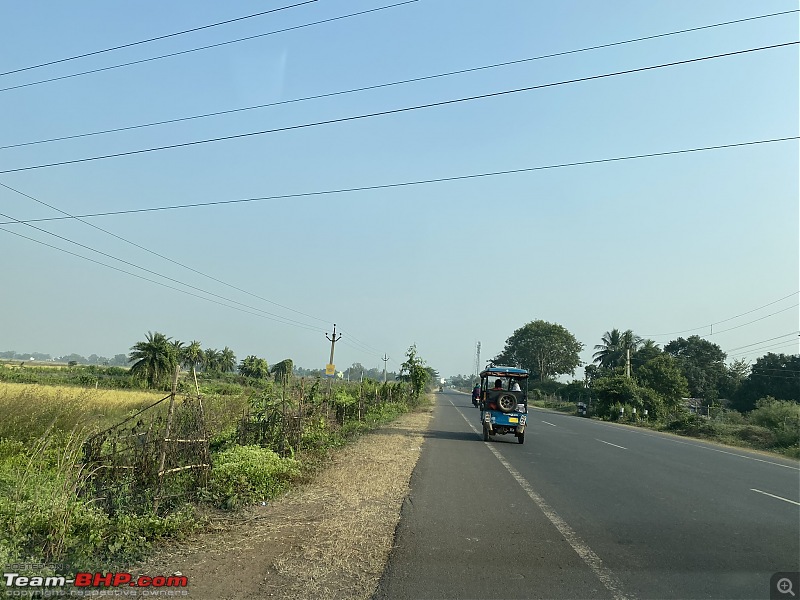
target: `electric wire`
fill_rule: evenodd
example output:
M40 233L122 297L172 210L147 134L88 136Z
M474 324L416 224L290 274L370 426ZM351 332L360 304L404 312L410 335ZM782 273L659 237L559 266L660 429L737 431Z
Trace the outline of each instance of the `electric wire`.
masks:
M406 187L527 173L551 169L564 168L642 159L734 148L799 140L800 136L785 137L675 150L562 163L454 176L364 186L265 196L228 200L213 201L99 212L81 214L74 217L49 217L0 222L1 225L55 221L79 218L83 219L205 207L220 206L285 199L291 199ZM676 334L703 329L699 327ZM644 337L656 337L655 333ZM661 336L673 334L657 334ZM796 292L785 298L793 296Z
M235 310L254 316L289 325L289 324L261 313L265 311L253 312L236 306L232 306L192 292L179 288L174 287L160 281L154 280L136 273L93 259L71 251L2 227L0 227L1 230L13 235L76 257L127 275L138 278L163 287L221 306ZM292 325L317 332L322 331L317 328L300 324L302 325Z
M154 37L90 52L79 54L64 58L36 64L4 72L0 72L0 76L12 74L75 60L148 43L174 37L252 18L293 8L319 1L317 0L305 0L298 3L230 19Z
M188 288L245 308L263 313L284 324L296 326L319 331L325 331L318 327L309 325L293 319L265 311L214 293L165 275L123 259L114 256L81 243L30 224L25 225L29 227L46 234L84 249L119 262L128 266L162 278L168 281L184 286ZM13 217L0 212L0 215L13 220ZM3 231L9 231L7 228ZM98 263L105 265L105 263Z
M74 164L141 154L178 148L182 148L274 133L304 129L318 126L334 124L414 111L424 109L501 96L559 86L654 70L669 67L700 62L800 44L798 41L789 42L685 60L620 71L598 75L489 93L388 110L314 122L199 140L83 158L2 170L0 174L19 172L64 165Z
M796 342L791 342L787 341L759 348L755 348L745 351L738 352L734 354L729 355L728 358L739 358L756 354L758 354L775 349L786 348L791 347L797 349L799 344ZM796 350L793 354L797 354Z
M0 92L4 92L72 78L121 68L187 54L195 52L224 46L286 32L332 22L363 15L418 2L420 0L403 0L405 1L393 4L312 22L227 41L152 57L89 70L12 86L0 88Z
M1 186L54 210L73 218L93 228L151 254L221 284L271 304L278 306L287 310L321 322L330 322L330 320L322 319L273 301L221 280L181 263L107 230L99 227L85 220L71 215L65 211L21 191L6 185L0 182ZM167 277L134 264L117 258L29 224L33 228L84 248L129 265L196 290L201 289ZM369 354L378 353L378 350L370 346L353 335L348 333L349 337L358 344L344 342L359 351ZM210 294L230 302L233 302L254 310L262 310L257 308L245 305L215 294ZM266 313L281 318L286 318L272 313ZM0 215L11 218L1 212ZM317 331L325 331L318 328ZM211 293L201 290L205 293Z
M108 235L125 242L133 246L209 279L261 300L318 321L329 322L328 320L318 318L278 303L218 279L149 249L143 246L88 222L83 219L75 217L64 211L35 197L1 183L1 186L54 210L78 220L83 223ZM300 326L300 322L267 312L206 291L196 287L162 275L158 273L105 253L90 247L32 225L26 224L34 229L53 236L64 241L75 244L84 249L99 253L104 256L142 270L149 273L179 284L250 309L262 312L286 320L278 321L286 324L293 323ZM361 352L371 354L378 351L348 333L351 338L363 347L356 346L352 343L348 344ZM325 331L319 328L313 328L318 331ZM14 219L1 213L4 217Z
M258 295L214 277L168 257L91 223L83 218L71 214L57 207L47 203L35 197L0 182L0 186L23 196L31 200L67 216L69 218L75 219L88 226L137 248L206 278L230 288L268 303L311 319L327 323L332 322L328 319L322 319L271 300ZM21 223L23 221L15 220L12 222Z
M734 330L751 324L771 317L797 307L800 306L800 304L796 304L770 314L748 322L711 334L709 336Z
M501 67L616 46L722 26L753 20L800 12L800 8L794 10L774 13L670 32L588 47L480 66L379 84L354 88L262 104L152 122L77 134L0 146L0 150L107 134L218 116L317 99L325 98L400 85Z
M746 348L775 340L781 339L787 337L793 336L797 336L800 332L799 330L794 332L775 337L764 340L750 344L730 349L729 352L734 352L741 349Z
M654 334L643 334L642 337L660 337L683 334L706 329L716 325L730 321L773 305L799 294L800 290L771 302L756 308L734 316L702 326L684 330L666 333ZM800 139L800 137L798 137L794 139Z

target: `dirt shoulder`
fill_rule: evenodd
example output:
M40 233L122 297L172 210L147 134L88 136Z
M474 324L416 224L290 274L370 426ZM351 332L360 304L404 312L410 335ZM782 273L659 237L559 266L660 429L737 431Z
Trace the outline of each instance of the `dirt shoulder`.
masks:
M317 600L333 599L367 599L372 595L382 574L391 549L402 503L408 492L409 479L418 459L433 409L429 407L402 416L393 423L362 438L336 453L331 464L313 478L312 482L297 489L269 505L252 507L233 515L214 518L211 532L200 534L178 546L164 549L136 570L143 574L158 575L179 572L188 578L187 597L208 600L313 598Z

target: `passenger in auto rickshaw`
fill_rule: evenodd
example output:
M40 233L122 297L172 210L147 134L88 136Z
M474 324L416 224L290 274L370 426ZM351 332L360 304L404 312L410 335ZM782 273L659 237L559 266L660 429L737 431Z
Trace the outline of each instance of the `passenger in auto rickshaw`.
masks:
M496 402L496 397L494 397L489 399L486 405L489 410L498 410ZM503 383L501 379L496 379L494 386L490 391L503 391Z

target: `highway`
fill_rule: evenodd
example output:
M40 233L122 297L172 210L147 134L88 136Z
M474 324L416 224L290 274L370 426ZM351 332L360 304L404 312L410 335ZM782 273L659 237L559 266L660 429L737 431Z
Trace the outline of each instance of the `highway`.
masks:
M434 417L403 508L391 558L373 599L499 599L550 598L674 599L707 598L733 599L770 598L770 577L778 571L800 571L800 467L798 461L534 408L530 409L525 444L519 445L513 436L497 436L485 444L480 436L479 415L468 395L447 391L436 394Z

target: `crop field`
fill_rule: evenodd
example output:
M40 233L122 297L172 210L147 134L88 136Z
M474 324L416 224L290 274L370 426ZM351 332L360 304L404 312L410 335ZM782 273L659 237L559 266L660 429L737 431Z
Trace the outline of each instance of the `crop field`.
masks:
M0 439L5 439L25 442L40 438L49 429L65 432L87 433L92 430L110 426L124 418L133 411L139 410L165 396L163 392L91 389L72 387L0 382L0 413L4 415L0 423Z

